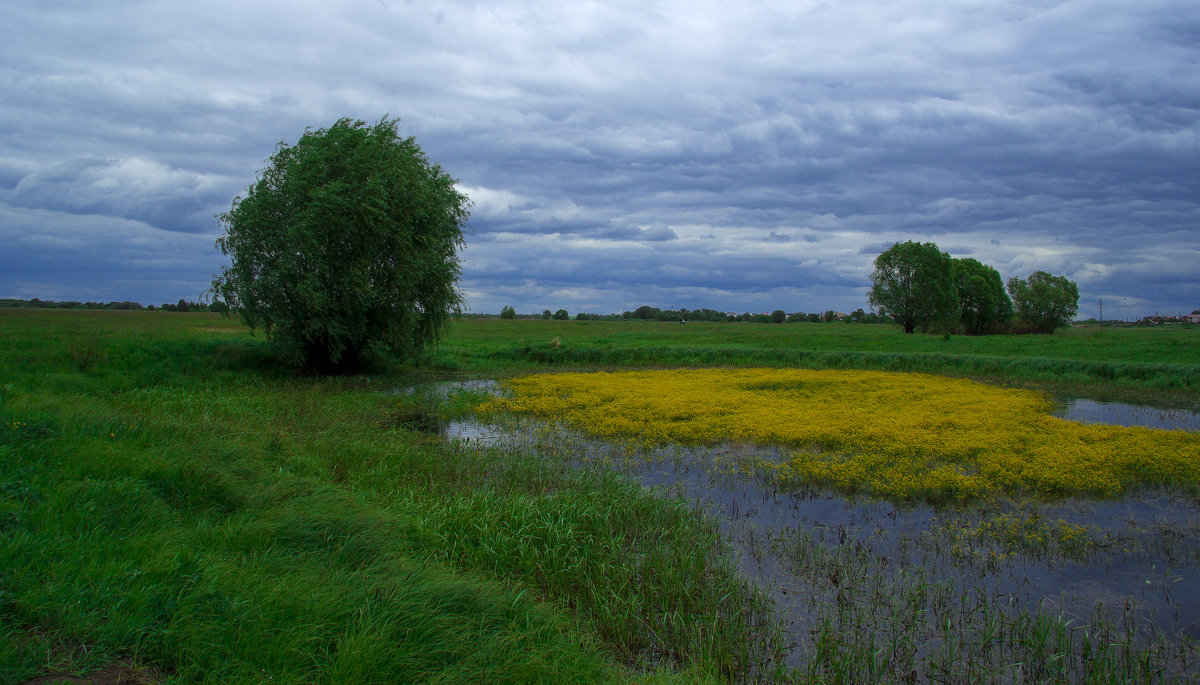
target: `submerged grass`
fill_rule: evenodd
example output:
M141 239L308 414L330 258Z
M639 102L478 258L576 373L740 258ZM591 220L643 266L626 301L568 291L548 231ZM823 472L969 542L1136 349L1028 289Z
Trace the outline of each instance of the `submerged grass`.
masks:
M552 445L564 461L628 474L667 497L683 497L717 517L738 553L740 568L772 594L793 647L783 667L771 676L776 682L1058 682L1195 682L1200 659L1195 611L1200 598L1191 588L1200 560L1196 534L1200 511L1190 498L1169 497L1152 504L1152 493L1133 494L1126 502L1042 502L1030 497L990 499L964 507L934 507L858 498L853 501L801 485L785 488L754 463L765 453L748 446L692 447L597 440L573 431L521 418L514 439Z
M807 607L811 638L799 676L817 682L1016 682L1061 683L1191 682L1199 651L1194 639L1148 630L1144 613L1132 597L1114 612L1099 607L1083 618L1064 616L1061 607L1048 597L1031 602L1014 592L998 591L985 575L960 559L913 559L920 554L902 554L900 559L878 556L870 543L858 539L826 540L809 530L785 529L772 536L773 550L796 577L810 580L796 584L791 600ZM913 544L928 555L939 551L939 542L932 539ZM1013 564L991 559L992 573Z

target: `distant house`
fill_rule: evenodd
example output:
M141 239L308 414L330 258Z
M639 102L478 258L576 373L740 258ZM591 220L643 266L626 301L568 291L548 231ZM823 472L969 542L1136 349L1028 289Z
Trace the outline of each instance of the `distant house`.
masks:
M1187 315L1183 316L1181 320L1191 323L1200 324L1200 313L1194 313Z

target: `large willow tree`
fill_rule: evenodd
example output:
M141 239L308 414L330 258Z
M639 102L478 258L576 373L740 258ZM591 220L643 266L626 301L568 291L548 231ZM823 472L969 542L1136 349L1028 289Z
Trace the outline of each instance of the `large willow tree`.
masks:
M458 250L463 244L462 228L469 215L470 201L455 188L456 180L428 160L413 138L401 138L397 131L398 119L384 117L375 125L343 118L327 129L307 130L293 147L281 142L255 183L218 218L226 232L216 244L232 260L213 281L213 292L252 329L262 328L281 359L320 372L352 371L370 354L385 350L403 358L412 358L437 341L450 315L459 310L462 298L455 285L460 274Z

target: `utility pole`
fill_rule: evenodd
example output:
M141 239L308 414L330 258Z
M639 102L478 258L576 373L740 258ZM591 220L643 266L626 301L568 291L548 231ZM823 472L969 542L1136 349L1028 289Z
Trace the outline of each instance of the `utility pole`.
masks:
M1103 317L1103 302L1101 296L1099 299L1099 322L1102 324L1104 320Z

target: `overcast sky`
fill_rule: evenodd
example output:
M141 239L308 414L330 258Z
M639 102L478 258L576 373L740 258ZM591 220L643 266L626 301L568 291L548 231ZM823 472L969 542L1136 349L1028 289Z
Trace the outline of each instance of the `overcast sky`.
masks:
M897 240L932 241L955 257L975 257L1008 278L1042 270L1075 279L1081 289L1080 316L1095 315L1101 296L1108 319L1200 310L1200 4L1196 0L716 2L399 2L371 0L332 2L23 0L0 4L0 297L154 303L199 299L224 260L213 244L221 229L213 217L251 184L277 145L347 116L374 122L387 113L454 177L474 202L460 284L472 312L567 310L608 313L649 306L752 311L849 311L864 306L874 257Z

